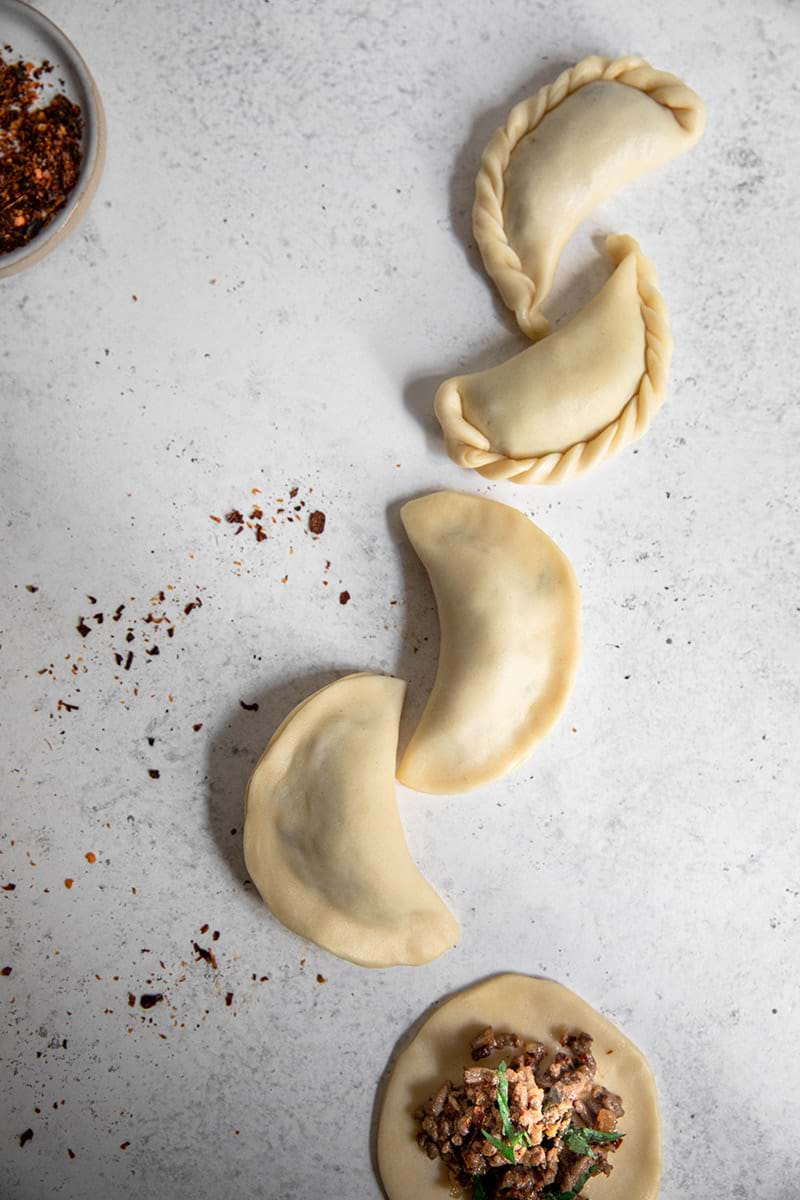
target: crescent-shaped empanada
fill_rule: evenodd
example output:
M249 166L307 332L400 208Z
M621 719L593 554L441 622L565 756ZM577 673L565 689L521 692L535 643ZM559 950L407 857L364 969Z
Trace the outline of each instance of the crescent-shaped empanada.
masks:
M456 920L413 863L407 848L395 797L395 770L399 723L406 687L404 680L360 673L343 678L313 694L293 710L273 736L253 772L247 788L244 839L245 865L265 902L280 921L296 933L357 964L372 967L425 963L457 944L460 934Z
M549 324L538 309L550 290L561 250L577 226L591 211L627 183L686 151L701 138L705 121L705 109L698 95L673 75L653 69L643 58L629 56L613 60L592 55L561 74L555 82L513 108L504 127L497 130L484 152L476 183L472 226L486 269L524 332L534 339L546 333Z
M563 483L612 456L644 434L665 398L672 344L666 305L658 289L655 270L631 237L614 236L607 238L607 250L617 269L592 301L561 328L504 363L482 372L448 379L437 392L435 407L450 457L461 466L475 469L490 479L508 479L516 483Z
M593 1200L657 1200L662 1167L660 1123L655 1079L644 1055L623 1033L576 994L555 982L517 974L504 974L459 993L436 1009L396 1060L383 1099L377 1139L378 1168L388 1200L447 1200L452 1184L440 1159L430 1160L417 1146L414 1113L436 1090L443 1080L459 1081L465 1067L475 1065L469 1060L468 1043L487 1026L513 1030L525 1038L543 1042L552 1054L564 1029L590 1033L598 1066L598 1082L622 1096L625 1112L621 1125L625 1134L623 1146L615 1156L611 1177L595 1176L587 1190Z
M452 492L439 492L408 502L400 512L404 527L430 578L438 608L441 636L439 659L433 689L399 766L398 779L408 786L427 793L463 793L502 776L524 760L554 724L565 705L576 672L580 645L580 594L570 561L536 525L516 509L489 499Z

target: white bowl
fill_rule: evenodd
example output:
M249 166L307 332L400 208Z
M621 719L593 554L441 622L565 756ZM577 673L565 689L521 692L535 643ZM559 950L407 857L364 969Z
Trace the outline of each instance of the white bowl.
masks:
M28 242L15 250L0 254L0 277L11 275L39 261L75 229L86 212L99 183L105 156L106 132L102 102L90 72L79 52L62 31L48 18L21 0L0 0L0 44L13 46L13 58L38 64L46 58L53 66L53 74L43 77L80 107L83 120L83 156L77 182L64 206L53 219ZM57 81L64 80L63 89Z

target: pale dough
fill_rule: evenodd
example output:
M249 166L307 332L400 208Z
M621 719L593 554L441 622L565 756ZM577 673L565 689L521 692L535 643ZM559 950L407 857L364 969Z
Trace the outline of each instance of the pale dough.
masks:
M516 974L506 974L490 979L447 1000L426 1021L395 1062L383 1099L377 1142L379 1172L388 1200L447 1200L452 1183L441 1160L429 1160L414 1141L418 1127L413 1114L447 1079L459 1085L464 1067L473 1065L469 1056L469 1042L487 1026L516 1032L526 1039L542 1041L553 1055L562 1032L587 1031L594 1039L592 1050L598 1065L597 1082L621 1096L625 1111L619 1127L626 1134L621 1148L613 1155L613 1172L608 1178L598 1174L585 1189L592 1200L657 1200L662 1169L660 1123L655 1079L643 1053L613 1025L573 992L555 982ZM497 1054L484 1065L496 1065L503 1054Z
M459 793L501 777L525 759L555 723L565 705L576 673L580 646L580 594L570 561L536 525L516 509L492 500L453 492L438 492L407 503L400 512L404 527L430 578L438 608L441 642L435 683L425 709L401 761L397 777L408 786L427 793Z
M524 332L535 339L547 332L548 323L538 309L550 290L561 250L577 226L590 212L627 183L690 149L701 137L705 122L705 108L696 93L671 74L655 70L642 58L630 56L613 60L592 55L564 72L553 83L513 108L505 126L497 130L484 152L476 183L473 229L486 268Z
M626 445L642 436L665 399L672 342L666 305L658 289L655 270L631 237L613 236L607 239L607 250L617 269L594 299L563 327L499 366L477 373L448 379L438 391L435 406L450 457L464 467L476 469L489 478L524 483L562 483L618 453Z
M395 777L398 729L407 684L392 677L358 674L339 679L299 704L276 731L254 770L247 788L244 840L246 866L265 903L288 928L340 956L361 965L375 967L429 962L456 944L461 934L454 917L417 869L408 852L396 802Z

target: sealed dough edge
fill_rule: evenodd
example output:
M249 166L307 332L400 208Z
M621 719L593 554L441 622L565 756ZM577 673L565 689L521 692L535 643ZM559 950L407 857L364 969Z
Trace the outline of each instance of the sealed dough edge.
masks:
M565 1030L586 1030L594 1039L593 1052L598 1063L597 1081L622 1096L625 1114L619 1123L626 1136L614 1159L614 1168L609 1178L599 1175L591 1181L591 1200L658 1200L662 1165L660 1120L655 1078L644 1054L616 1026L570 989L550 980L519 974L501 974L442 1001L395 1060L383 1096L377 1136L377 1156L380 1178L389 1200L446 1200L454 1195L447 1172L440 1159L430 1160L416 1145L414 1111L434 1093L446 1078L459 1083L463 1066L472 1066L468 1042L489 1025L544 1042L552 1054L560 1036ZM468 1200L466 1192L454 1193Z
M423 964L440 956L460 941L460 929L450 910L417 868L408 850L397 804L395 778L399 723L407 686L404 680L361 672L340 678L301 701L286 717L269 740L250 777L245 794L244 856L248 872L268 908L289 930L358 965L372 967Z
M705 108L699 96L676 76L656 69L640 56L627 56L613 59L593 54L562 72L553 83L542 87L535 95L517 104L511 111L505 125L498 128L484 150L476 180L472 219L474 235L486 270L497 287L504 302L515 314L520 329L534 341L547 334L550 324L538 308L543 298L537 295L537 286L523 268L519 256L507 239L504 217L505 173L516 145L537 127L549 111L555 108L568 96L591 83L612 81L636 88L670 111L693 145L701 138L705 125Z
M615 456L625 447L643 436L665 400L673 345L667 305L659 290L655 266L642 253L636 241L627 235L610 235L606 240L606 250L615 267L629 256L635 257L637 286L645 335L645 369L636 391L624 405L618 416L589 440L577 443L564 450L518 459L509 457L494 449L486 436L465 418L457 377L444 382L437 392L434 405L437 418L442 428L449 457L461 467L476 470L486 478L522 484L558 484L567 482Z

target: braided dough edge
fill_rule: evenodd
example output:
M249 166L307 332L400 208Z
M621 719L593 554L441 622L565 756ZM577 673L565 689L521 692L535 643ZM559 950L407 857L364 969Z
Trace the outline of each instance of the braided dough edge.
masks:
M492 480L505 479L518 484L556 484L566 482L619 453L626 445L641 438L664 402L673 345L666 302L659 291L655 267L642 253L636 241L627 235L611 235L606 240L606 249L615 267L630 254L635 254L640 307L645 329L645 369L636 392L626 403L618 417L589 440L574 444L566 450L522 459L510 458L493 449L487 437L465 418L457 379L446 380L438 390L435 401L435 411L445 437L447 452L453 461Z
M506 170L512 153L519 141L538 126L547 113L580 88L597 81L612 81L636 88L670 110L693 144L701 137L705 122L705 108L698 95L673 74L656 70L641 57L631 56L611 59L595 55L562 72L552 84L544 86L532 97L517 104L511 111L505 125L496 131L484 151L476 180L473 214L473 231L485 268L497 287L506 306L514 311L521 330L534 340L548 333L549 322L537 309L536 285L523 269L519 257L508 241L504 226L503 208Z

